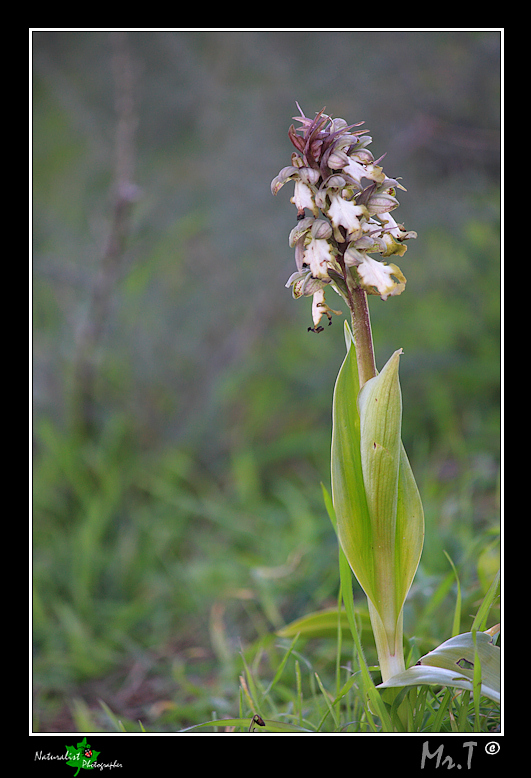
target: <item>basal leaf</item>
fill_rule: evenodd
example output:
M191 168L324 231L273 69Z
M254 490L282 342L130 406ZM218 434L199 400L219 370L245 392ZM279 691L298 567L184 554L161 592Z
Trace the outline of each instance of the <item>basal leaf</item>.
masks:
M337 523L337 533L344 553L357 579L369 598L375 597L374 558L372 551L372 531L363 478L360 444L360 419L357 402L359 387L358 371L355 350L346 325L347 354L339 371L334 391L333 406L333 422L331 456L332 499Z
M473 690L475 678L474 673L478 661L481 669L481 693L496 702L500 702L501 666L501 650L492 643L492 638L488 633L475 632L476 642L474 646L474 633L470 632L461 634L451 638L421 658L418 664L388 679L377 688L427 684L446 685L464 689Z
M402 609L418 565L423 543L424 523L421 499L401 439L401 395L398 376L400 350L394 353L380 373L365 383L360 392L356 355L350 331L346 328L347 354L339 372L334 393L331 473L332 477L332 498L341 546L352 570L367 596L381 664L385 654L390 664L381 670L395 674L403 667L402 651Z

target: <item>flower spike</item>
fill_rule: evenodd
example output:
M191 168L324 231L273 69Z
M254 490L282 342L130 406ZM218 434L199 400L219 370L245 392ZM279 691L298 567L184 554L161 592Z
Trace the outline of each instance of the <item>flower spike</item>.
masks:
M291 165L283 168L270 184L274 196L290 180L295 186L291 202L297 207L297 226L290 234L290 245L294 247L298 274L307 276L303 289L311 289L308 278L319 284L319 299L312 307L314 323L310 330L320 332L323 328L316 323L315 309L320 312L330 310L324 301L324 286L329 285L348 302L353 289L360 288L370 295L378 294L384 301L403 292L406 280L399 267L372 258L368 254L380 254L382 259L394 255L403 256L407 249L406 240L417 237L415 232L405 230L390 214L399 204L396 195L398 189L405 191L395 178L387 177L380 164L385 154L375 159L367 147L372 141L367 129L355 129L364 123L347 124L345 119L328 117L323 107L312 119L306 116L297 102L298 116L292 118L302 126L290 125L288 135L296 150L292 155ZM293 287L294 296L307 296L308 291L295 295L295 288L301 286L300 278L295 282L290 280L287 285Z

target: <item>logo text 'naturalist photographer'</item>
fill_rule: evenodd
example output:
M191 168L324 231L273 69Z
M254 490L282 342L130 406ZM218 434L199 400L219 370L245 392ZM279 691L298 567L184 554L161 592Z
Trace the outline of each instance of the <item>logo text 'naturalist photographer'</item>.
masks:
M35 761L50 761L54 760L61 761L65 761L69 767L75 768L74 778L78 775L80 770L85 769L98 769L101 771L105 769L120 768L123 766L115 760L111 762L102 762L97 759L101 752L94 750L85 738L75 746L66 745L66 753L56 755L40 751L35 753Z

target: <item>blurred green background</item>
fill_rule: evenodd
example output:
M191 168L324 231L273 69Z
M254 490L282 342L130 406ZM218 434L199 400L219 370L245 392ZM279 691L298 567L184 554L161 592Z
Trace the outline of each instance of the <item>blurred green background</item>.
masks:
M169 730L217 713L236 714L240 646L297 617L335 602L338 581L336 542L322 502L320 481L328 485L332 390L345 351L341 319L318 335L306 332L311 322L310 300L294 301L284 285L296 265L287 239L296 215L288 186L272 198L269 183L292 155L287 131L298 102L309 117L325 106L329 114L367 123L375 158L386 152L384 170L405 185L395 217L419 235L398 263L409 282L402 297L369 300L378 367L402 346L403 438L424 500L427 528L425 549L405 623L428 640L446 639L452 614L452 578L428 624L418 625L425 605L450 570L443 548L454 559L473 604L489 582L497 563L500 384L500 33L495 31L33 31L33 140L34 726L37 731L83 730L102 698L119 716ZM474 609L463 609L463 630Z

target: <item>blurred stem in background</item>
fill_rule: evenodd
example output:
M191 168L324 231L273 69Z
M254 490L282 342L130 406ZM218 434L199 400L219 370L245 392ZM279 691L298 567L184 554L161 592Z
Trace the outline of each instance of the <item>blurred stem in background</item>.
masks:
M127 32L115 31L110 34L115 93L116 129L115 164L111 191L112 203L112 214L109 234L92 289L85 317L77 333L71 396L71 426L83 438L92 436L97 428L96 395L97 372L99 352L109 315L111 302L118 280L122 261L128 240L132 207L138 195L138 187L134 184L135 164L135 135L137 124L134 95L135 87L135 67L128 48Z

